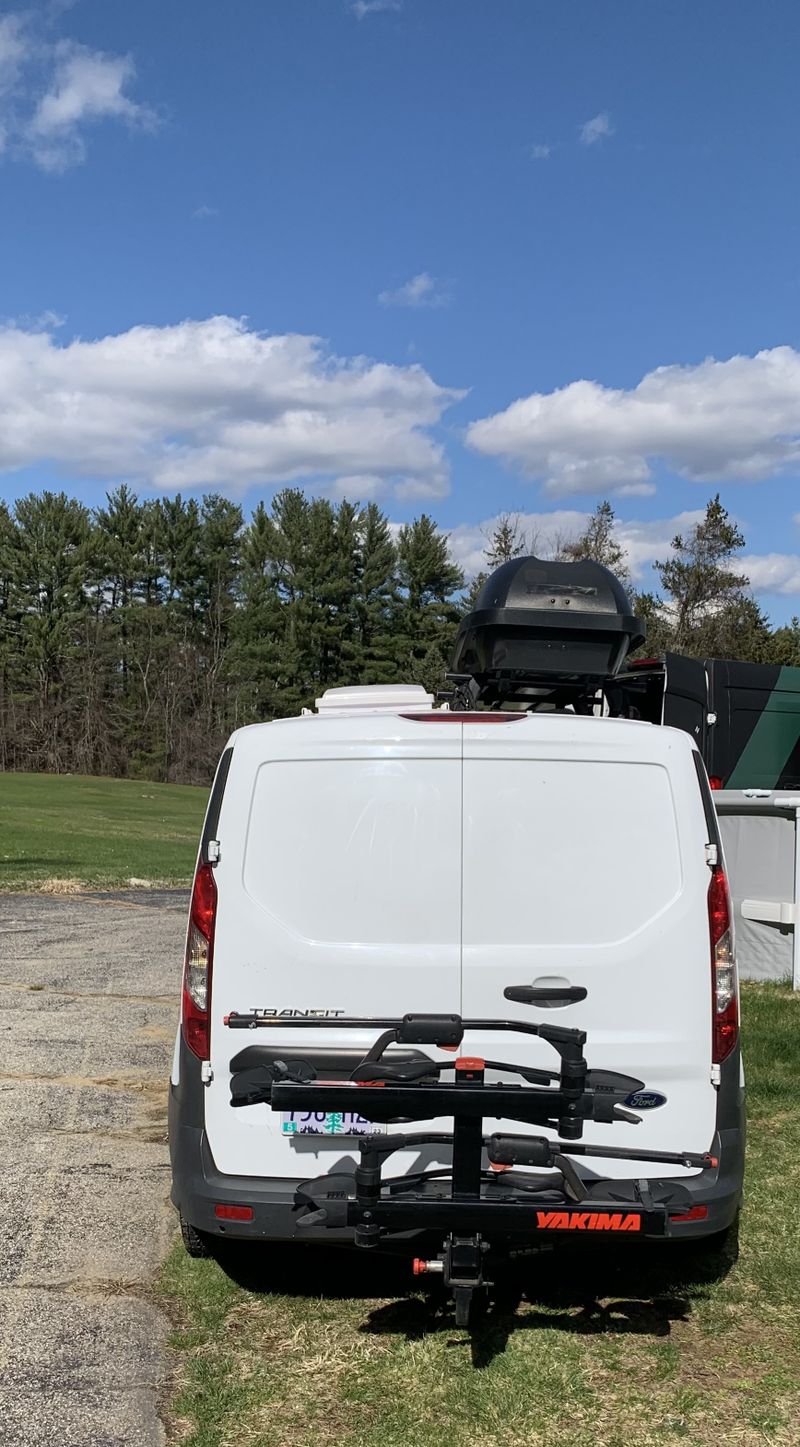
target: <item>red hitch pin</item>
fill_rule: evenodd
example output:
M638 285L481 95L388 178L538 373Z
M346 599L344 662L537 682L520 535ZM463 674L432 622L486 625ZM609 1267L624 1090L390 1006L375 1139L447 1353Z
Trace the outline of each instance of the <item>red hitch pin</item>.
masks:
M415 1276L432 1273L439 1273L443 1272L444 1264L441 1259L436 1259L426 1260L419 1258L413 1258L412 1271Z

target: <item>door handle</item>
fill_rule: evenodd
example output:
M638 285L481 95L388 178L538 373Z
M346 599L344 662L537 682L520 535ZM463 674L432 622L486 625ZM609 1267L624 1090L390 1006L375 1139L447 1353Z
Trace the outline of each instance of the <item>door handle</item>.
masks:
M535 1005L541 1008L556 1008L585 1000L589 991L583 986L545 986L539 987L522 985L506 987L503 992L504 998L517 1003Z

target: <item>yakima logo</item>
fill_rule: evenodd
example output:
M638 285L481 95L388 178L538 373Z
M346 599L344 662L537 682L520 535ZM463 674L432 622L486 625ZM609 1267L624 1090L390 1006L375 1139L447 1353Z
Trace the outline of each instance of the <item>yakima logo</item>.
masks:
M641 1214L620 1212L612 1213L562 1211L537 1211L537 1229L630 1232L637 1232L641 1230Z

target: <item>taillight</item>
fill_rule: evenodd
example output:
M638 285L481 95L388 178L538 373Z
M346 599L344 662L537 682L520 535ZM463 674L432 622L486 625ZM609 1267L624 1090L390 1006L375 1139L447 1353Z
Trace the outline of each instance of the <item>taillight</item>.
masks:
M712 1061L720 1064L731 1052L737 1043L739 1026L737 978L733 938L730 894L724 870L717 865L713 870L708 893L708 904L711 952L713 1031Z
M182 1016L183 1035L189 1049L201 1060L209 1060L210 1052L209 1012L210 1008L214 930L217 900L217 891L211 864L203 863L198 866L193 884L183 977Z

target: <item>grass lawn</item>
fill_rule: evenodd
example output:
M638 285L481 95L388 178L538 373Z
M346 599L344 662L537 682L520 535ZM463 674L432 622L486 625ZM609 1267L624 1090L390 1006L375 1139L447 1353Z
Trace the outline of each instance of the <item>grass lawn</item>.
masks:
M219 1260L192 1261L177 1247L166 1265L161 1288L174 1322L177 1394L172 1404L172 1440L186 1447L286 1447L289 1443L344 1447L604 1447L756 1447L795 1447L800 1439L800 1170L800 999L782 986L746 985L742 996L750 1113L748 1185L739 1261L717 1259L712 1268L651 1251L544 1256L515 1270L473 1338L455 1327L438 1294L414 1289L407 1265L311 1248L230 1248Z
M0 890L49 887L66 889L81 884L107 886L127 884L130 879L175 883L190 882L208 793L203 788L91 777L0 772L0 818L3 827L0 842Z

